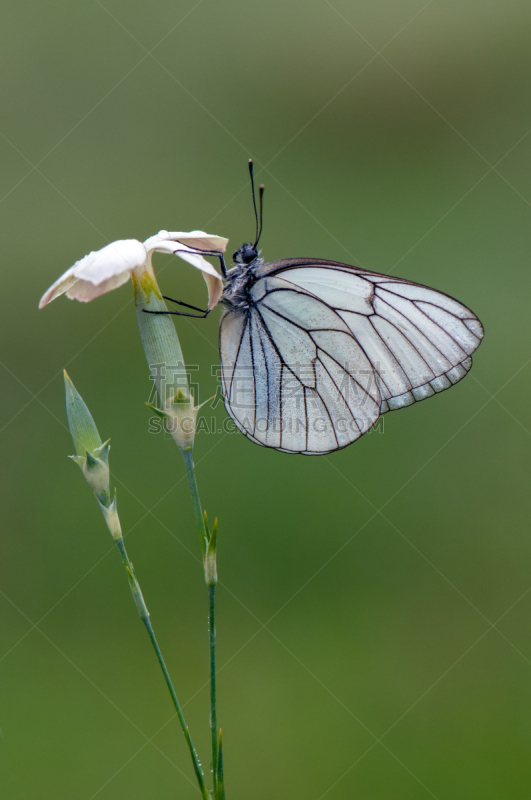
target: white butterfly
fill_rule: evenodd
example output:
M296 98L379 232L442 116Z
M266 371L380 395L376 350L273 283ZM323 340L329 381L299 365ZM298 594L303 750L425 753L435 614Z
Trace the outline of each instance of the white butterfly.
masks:
M257 235L254 244L245 243L233 256L235 265L227 271L221 250L199 250L200 254L218 257L225 285L220 299L226 310L220 324L221 381L226 409L238 427L253 442L285 452L313 455L328 453L347 446L369 430L381 414L410 405L445 390L463 378L472 367L471 355L483 339L483 326L473 312L450 296L413 282L322 259L300 258L264 263L256 247L261 236L263 185L260 189L260 223L256 207L252 159L249 163ZM206 315L211 313L179 301L171 301ZM153 312L195 316L185 312Z
M289 259L266 264L258 256L256 245L245 244L234 254L235 266L227 272L222 301L226 308L220 327L221 377L226 408L239 429L254 442L286 452L313 455L327 453L347 446L368 431L382 413L414 404L461 381L472 365L471 355L483 338L483 327L472 311L448 295L412 282L334 262L317 259Z

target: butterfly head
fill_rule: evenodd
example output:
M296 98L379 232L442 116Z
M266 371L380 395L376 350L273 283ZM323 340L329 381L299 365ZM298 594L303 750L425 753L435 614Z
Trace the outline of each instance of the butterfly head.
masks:
M258 251L255 245L248 243L244 243L233 255L233 260L235 264L243 265L246 266L251 264L258 256Z

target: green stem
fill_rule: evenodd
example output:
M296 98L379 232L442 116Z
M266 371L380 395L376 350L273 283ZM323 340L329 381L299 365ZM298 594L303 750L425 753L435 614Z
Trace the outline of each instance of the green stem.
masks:
M209 604L209 616L208 620L209 626L210 700L210 720L212 751L212 764L214 795L214 800L218 798L217 776L218 772L218 738L216 704L216 678L215 639L215 583L208 582ZM200 536L203 555L204 560L207 553L209 538L200 501L193 460L193 454L191 450L181 450L185 463L196 523ZM205 574L206 570L206 559L205 561Z
M126 552L123 537L115 540L128 576L130 587L139 613L146 628L163 674L179 719L181 727L190 751L194 769L199 785L204 800L210 800L199 758L192 741L176 694L159 646L150 620L149 613L145 604L140 587L134 573L133 567Z
M218 765L218 737L217 722L216 699L216 667L215 644L215 597L216 585L208 585L209 603L209 642L210 664L210 720L212 751L212 767L214 779L214 798L217 800L218 789L217 785Z
M202 551L204 556L206 552L206 547L208 543L208 537L203 512L200 501L193 459L193 453L191 449L185 450L181 450L185 464L192 501L196 524L200 535Z

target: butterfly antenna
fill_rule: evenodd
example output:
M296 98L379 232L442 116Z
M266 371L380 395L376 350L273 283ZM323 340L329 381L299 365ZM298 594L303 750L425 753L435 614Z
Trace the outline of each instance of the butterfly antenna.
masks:
M253 160L249 158L249 170L251 182L252 195L256 226L256 239L258 242L259 234L259 225L255 194L254 178L253 167Z
M253 246L255 248L256 248L261 237L262 232L263 218L263 204L264 186L262 183L259 188L259 219L260 223L257 238Z

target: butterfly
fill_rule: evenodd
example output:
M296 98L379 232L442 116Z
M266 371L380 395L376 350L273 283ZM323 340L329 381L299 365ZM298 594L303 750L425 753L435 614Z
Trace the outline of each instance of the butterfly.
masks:
M250 169L256 224L255 244L245 243L233 255L234 266L227 270L222 255L218 254L225 283L221 302L225 309L220 325L219 340L222 388L225 405L237 428L253 442L284 452L314 455L329 453L351 444L368 431L382 414L413 404L451 387L465 376L472 366L471 355L483 339L483 326L472 311L449 295L416 283L334 261L312 258L291 258L265 264L257 249L262 229L263 185L260 189L260 226L257 213L251 160Z

